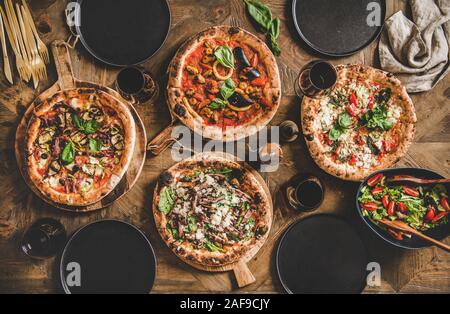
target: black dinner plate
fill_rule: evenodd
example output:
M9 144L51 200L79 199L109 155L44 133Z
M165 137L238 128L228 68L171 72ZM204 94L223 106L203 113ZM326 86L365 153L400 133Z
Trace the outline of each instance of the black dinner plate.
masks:
M61 283L65 292L71 294L144 294L151 292L156 272L156 259L152 246L144 234L131 224L115 220L102 220L84 226L75 233L68 242L61 257L60 268ZM81 281L81 286L73 285L75 269L80 270L78 274ZM73 263L77 263L79 268L74 268ZM65 279L71 278L70 283Z
M293 17L295 26L300 36L307 45L315 51L327 56L336 57L351 55L364 48L377 38L381 32L385 17L386 11L386 4L385 0L293 0L292 7ZM368 10L369 3L377 3L380 9L381 25L377 26L370 26L367 22L367 18L372 11Z
M350 294L361 293L366 284L366 269L368 261L368 255L362 240L349 224L342 219L332 215L321 214L310 216L293 224L283 235L278 246L276 264L279 277L286 292L296 294Z
M387 232L385 228L382 228L376 224L368 217L363 216L361 208L358 200L361 194L361 190L368 180L366 179L359 187L356 197L356 206L361 217L371 230L388 243L401 248L408 249L418 249L431 246L432 244L415 236L408 238L406 237L401 241L395 239ZM369 178L380 172L387 176L402 175L407 175L421 178L432 179L443 179L444 177L430 170L418 168L395 168L379 171L372 174L367 178ZM425 232L423 233L435 239L441 241L450 236L450 223L438 227ZM449 190L450 186L446 185L447 190Z
M164 43L169 31L171 20L170 8L166 0L128 0L124 1L98 0L77 0L80 5L79 16L80 25L75 28L86 50L96 58L105 63L115 66L124 66L140 64L155 54Z

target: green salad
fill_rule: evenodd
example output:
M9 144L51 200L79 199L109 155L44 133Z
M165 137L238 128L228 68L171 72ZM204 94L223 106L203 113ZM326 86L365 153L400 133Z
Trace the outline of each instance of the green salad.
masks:
M383 219L400 220L419 231L426 231L434 228L440 225L448 223L448 218L447 216L450 212L447 189L444 185L424 186L415 187L400 185L387 185L385 175L378 173L369 179L366 184L361 190L359 199L358 199L363 215L370 218L375 222ZM388 232L395 238L399 240L403 240L403 236L409 236L409 235L389 229Z

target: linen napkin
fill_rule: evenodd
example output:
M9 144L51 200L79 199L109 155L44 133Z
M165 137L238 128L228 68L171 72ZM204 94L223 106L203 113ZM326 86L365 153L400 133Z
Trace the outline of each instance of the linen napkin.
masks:
M387 20L380 40L379 51L381 66L383 70L394 73L403 83L406 87L407 91L413 93L427 91L433 88L450 70L450 50L449 46L450 40L450 0L408 0L412 13L412 20L408 19L401 11L395 14Z

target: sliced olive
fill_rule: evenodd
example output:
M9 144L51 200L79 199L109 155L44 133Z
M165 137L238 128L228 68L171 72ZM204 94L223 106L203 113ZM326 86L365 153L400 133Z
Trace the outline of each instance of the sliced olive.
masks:
M247 107L255 102L247 96L243 95L240 94L235 92L228 100L230 104L236 107L240 108Z
M45 160L48 159L49 155L48 157L48 154L44 153L41 155L41 159Z
M111 135L114 135L119 133L120 132L118 128L114 127L111 127L110 132Z
M244 51L241 47L236 47L233 51L235 56L239 63L239 65L243 68L248 67L252 66L251 65Z
M259 71L257 69L253 68L247 68L245 71L245 75L247 78L247 79L251 81L260 77L261 75Z
M65 180L61 178L60 180L59 178L59 181L60 185L64 186L65 184Z

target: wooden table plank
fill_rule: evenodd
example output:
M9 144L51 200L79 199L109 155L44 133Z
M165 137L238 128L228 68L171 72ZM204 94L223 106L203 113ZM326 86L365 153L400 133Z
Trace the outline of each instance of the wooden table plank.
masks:
M1 72L0 82L0 195L0 293L44 293L59 292L56 260L33 261L22 254L18 248L19 239L26 227L39 217L52 217L60 220L66 226L69 233L94 220L108 218L116 218L131 222L143 230L154 246L158 261L158 273L153 292L180 293L220 292L243 293L281 293L282 289L276 274L274 262L274 249L281 234L291 223L308 215L295 213L285 208L279 198L275 196L274 225L268 241L256 258L249 265L258 282L238 291L231 273L211 274L195 270L179 261L162 242L155 228L150 209L151 199L155 180L161 171L173 164L169 151L157 157L148 157L141 176L136 185L127 195L109 208L93 213L79 215L60 212L47 205L30 193L17 170L13 149L15 128L27 105L38 95L56 80L55 69L50 66L48 81L41 84L36 91L22 82L10 87ZM412 292L423 293L450 292L450 256L434 247L418 251L405 251L390 246L380 240L363 225L354 207L354 196L358 184L340 181L326 174L314 164L302 139L295 143L283 146L284 156L279 171L268 176L273 193L294 174L304 171L312 172L322 179L328 192L322 207L315 213L333 213L341 215L354 225L366 243L372 261L380 262L382 269L382 283L380 287L366 288L365 293L379 293ZM204 28L214 25L236 23L254 33L255 28L246 15L242 0L170 0L172 15L171 32L163 48L150 60L143 65L153 73L162 89L166 84L166 69L173 55L183 41ZM450 173L449 115L450 77L447 77L430 92L412 96L416 107L419 120L416 139L407 155L398 165L430 168L448 177ZM267 1L274 14L283 21L280 43L283 53L278 59L283 86L282 106L271 124L275 125L289 118L299 123L299 100L295 95L293 83L303 65L319 56L311 53L299 39L294 27L290 11L291 1L281 0ZM29 0L34 18L44 41L49 43L56 39L68 39L69 33L65 25L62 13L66 4L65 0ZM81 79L112 86L117 70L103 65L96 61L79 45L71 54L74 66L74 74ZM161 92L160 96L154 105L138 107L150 139L167 125L170 119L163 95ZM378 66L376 41L358 53L347 58L331 59L334 64L353 62ZM388 16L405 8L405 0L387 1Z

